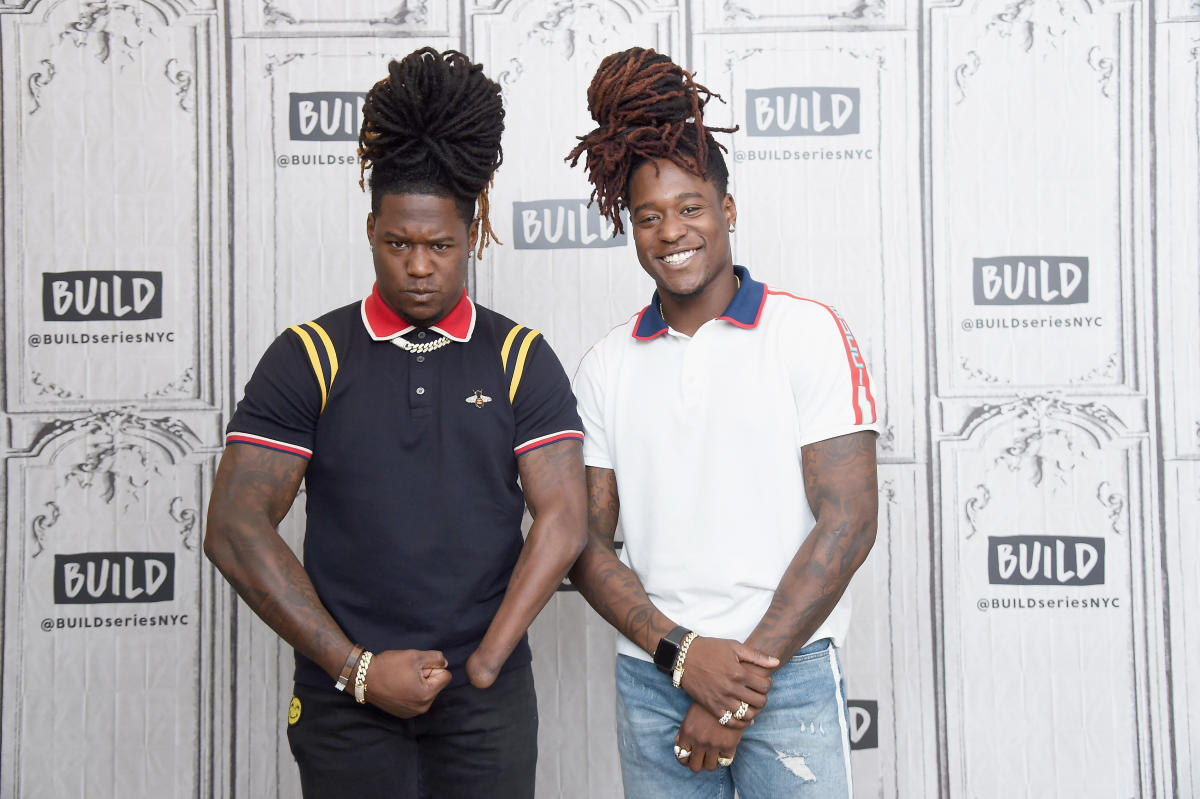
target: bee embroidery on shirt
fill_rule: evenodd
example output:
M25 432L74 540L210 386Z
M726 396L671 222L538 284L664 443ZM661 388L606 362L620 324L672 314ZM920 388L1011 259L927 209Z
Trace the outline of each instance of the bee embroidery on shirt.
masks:
M469 396L464 400L468 403L474 404L478 408L482 409L486 403L491 402L492 398L484 394L483 393L482 389L476 389L471 397Z

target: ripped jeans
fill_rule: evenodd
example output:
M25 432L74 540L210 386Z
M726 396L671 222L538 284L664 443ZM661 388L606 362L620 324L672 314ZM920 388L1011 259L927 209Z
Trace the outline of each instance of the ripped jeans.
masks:
M807 645L774 674L766 706L741 737L732 766L694 773L675 760L673 740L692 701L650 662L619 654L616 668L618 745L626 799L733 799L735 788L740 799L784 799L788 797L846 799L851 796L847 709L837 651L827 638Z

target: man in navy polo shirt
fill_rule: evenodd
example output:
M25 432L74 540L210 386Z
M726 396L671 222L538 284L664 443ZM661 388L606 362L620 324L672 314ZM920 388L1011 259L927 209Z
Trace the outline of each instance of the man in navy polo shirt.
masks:
M364 172L369 166L372 208L366 222L377 282L367 298L284 331L263 355L230 422L210 505L205 551L252 609L296 650L295 689L287 728L306 796L532 797L536 756L537 714L526 629L558 586L585 542L582 432L568 380L541 334L473 303L465 292L466 265L481 236L490 237L486 191L501 157L503 114L499 88L462 54L425 48L389 65L389 75L367 94L360 143ZM274 529L290 508L303 478L308 494L303 566ZM534 519L524 542L521 529L526 503Z

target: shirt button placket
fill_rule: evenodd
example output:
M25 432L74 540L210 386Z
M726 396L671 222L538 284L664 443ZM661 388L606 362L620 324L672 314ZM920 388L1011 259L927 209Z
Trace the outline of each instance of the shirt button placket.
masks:
M432 407L432 396L433 376L430 368L432 364L430 357L423 354L413 354L412 359L412 366L410 370L410 406L415 409L422 409L427 412ZM416 339L427 339L426 331L419 331L416 335Z
M694 339L687 342L681 373L681 379L682 405L689 410L697 410L702 404L702 396L704 392L704 386L702 378L703 364L702 345Z

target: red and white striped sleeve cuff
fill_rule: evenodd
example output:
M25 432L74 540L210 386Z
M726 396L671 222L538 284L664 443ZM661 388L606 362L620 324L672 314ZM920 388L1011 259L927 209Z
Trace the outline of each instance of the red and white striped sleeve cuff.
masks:
M312 453L310 449L286 442L251 434L236 432L232 432L226 435L225 444L243 443L262 447L298 456L307 460L312 458Z
M536 448L562 440L573 439L581 441L585 438L582 431L572 430L567 430L535 438L521 444L514 448L514 454L518 456L522 455Z

